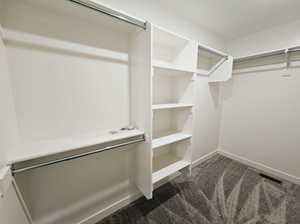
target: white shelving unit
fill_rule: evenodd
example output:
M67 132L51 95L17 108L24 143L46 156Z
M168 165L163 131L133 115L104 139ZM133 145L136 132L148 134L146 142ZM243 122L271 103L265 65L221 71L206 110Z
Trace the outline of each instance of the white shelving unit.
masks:
M192 151L193 110L194 104L194 81L196 68L197 54L197 44L193 41L155 26L153 29L153 53L152 64L153 68L152 81L152 108L153 112L152 121L152 137L153 163L152 182L155 183L191 165Z
M8 67L8 72L0 68L0 76L8 76L4 84L1 77L1 99L5 99L12 110L0 110L1 117L6 125L0 125L1 132L7 135L5 141L0 140L0 147L5 150L5 163L18 169L65 158L84 152L90 151L129 141L133 138L145 134L147 141L77 159L16 174L14 178L24 199L22 206L28 212L28 216L35 223L80 223L88 217L96 216L103 208L105 203L116 201L113 191L126 188L128 184L128 167L130 163L130 184L136 186L147 198L151 198L153 189L152 174L151 139L151 101L151 26L148 22L145 30L74 3L67 1L3 0L0 8L1 20L1 29L0 38L1 46L0 61ZM129 125L134 125L140 129L131 131L120 131L120 129ZM99 5L112 13L115 10ZM96 0L87 2L97 5ZM119 131L111 135L109 131ZM127 165L127 158L132 159ZM140 24L146 22L139 19ZM13 144L8 144L10 140Z

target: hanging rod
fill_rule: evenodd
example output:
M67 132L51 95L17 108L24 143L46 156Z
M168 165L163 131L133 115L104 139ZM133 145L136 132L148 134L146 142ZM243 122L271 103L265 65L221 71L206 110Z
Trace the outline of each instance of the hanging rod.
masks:
M140 138L130 141L106 147L92 151L78 154L67 157L66 157L59 159L53 160L46 162L30 166L22 168L14 168L14 165L12 165L11 169L12 175L13 175L24 172L34 169L40 168L52 165L63 162L68 161L95 154L113 149L126 146L132 144L141 142L145 141L145 137L143 134Z
M267 52L265 52L248 56L236 58L234 60L235 63L241 62L249 60L253 60L258 58L274 56L284 54L291 52L295 52L300 51L300 46L296 46L298 47L294 47L283 49Z
M214 49L203 45L198 45L198 49L207 51L208 52L209 52L222 57L225 58L226 58L226 60L228 59L228 55L225 54L220 51Z
M131 17L117 12L112 10L105 9L105 8L98 5L93 4L82 0L66 0L71 2L85 7L96 11L112 17L121 21L125 22L143 29L146 30L146 22L143 22Z

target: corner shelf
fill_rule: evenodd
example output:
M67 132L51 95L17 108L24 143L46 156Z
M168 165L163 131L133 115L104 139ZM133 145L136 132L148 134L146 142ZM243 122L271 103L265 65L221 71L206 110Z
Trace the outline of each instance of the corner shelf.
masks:
M232 56L230 56L224 53L208 47L204 46L202 46L199 42L198 52L198 56L196 73L201 76L206 76L209 78L209 82L222 82L226 81L230 79L232 75L232 68L233 60Z
M188 104L180 103L178 104L158 104L152 105L152 110L156 110L171 109L186 108L190 108L194 106L194 104Z
M159 158L155 158L153 161L153 167L154 171L152 175L152 183L155 183L175 173L184 168L188 167L190 164L190 162L183 160L177 157L172 155L167 154L165 155L159 156Z
M175 134L174 134L162 137L152 140L152 149L158 148L163 146L167 145L181 141L191 138L192 136L191 134L177 133Z

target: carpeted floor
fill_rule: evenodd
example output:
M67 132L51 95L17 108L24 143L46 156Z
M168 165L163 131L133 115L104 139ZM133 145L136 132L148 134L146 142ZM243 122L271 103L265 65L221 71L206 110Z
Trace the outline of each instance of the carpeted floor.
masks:
M218 155L194 168L192 176L181 175L171 182L166 184L155 190L153 200L141 199L105 219L97 224L300 224L300 186L295 185L285 181L281 184L263 178L253 169L227 158Z

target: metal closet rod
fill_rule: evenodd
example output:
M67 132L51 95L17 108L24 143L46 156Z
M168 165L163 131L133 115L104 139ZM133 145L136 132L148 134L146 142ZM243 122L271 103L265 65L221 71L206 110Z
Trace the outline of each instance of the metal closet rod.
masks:
M74 3L85 7L96 11L112 17L121 21L123 21L132 25L134 25L145 30L146 30L146 22L143 22L125 15L120 15L122 14L111 11L105 9L95 5L96 4L89 3L85 1L79 0L66 0Z
M242 57L234 59L235 64L236 63L259 58L266 57L274 56L284 54L291 52L295 52L300 51L300 46L296 46L298 47L295 47L284 49L277 50L263 53L253 55L244 57Z
M15 169L14 166L13 164L11 170L11 171L13 175L31 170L35 169L52 165L59 163L76 159L99 153L102 152L117 148L122 147L136 143L142 142L145 141L145 136L143 135L137 139L130 141L114 145L105 147L103 148L88 152L82 153L59 159L53 160L46 162L30 166L22 168Z

